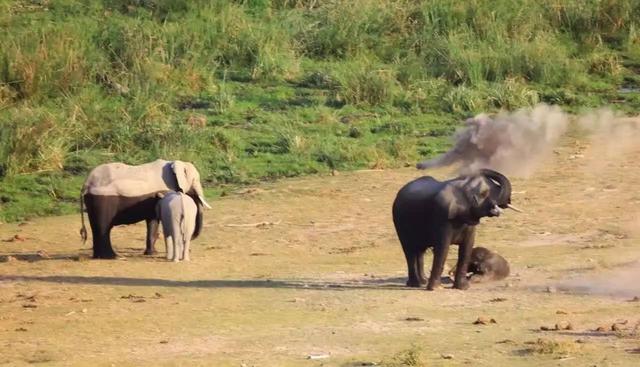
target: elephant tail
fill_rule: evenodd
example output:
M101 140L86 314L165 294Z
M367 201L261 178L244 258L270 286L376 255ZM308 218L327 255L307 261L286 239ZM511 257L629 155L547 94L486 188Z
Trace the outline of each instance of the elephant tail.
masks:
M84 219L84 191L82 191L80 197L80 207L81 221L81 225L80 234L83 242L83 246L86 242L87 238L87 232Z

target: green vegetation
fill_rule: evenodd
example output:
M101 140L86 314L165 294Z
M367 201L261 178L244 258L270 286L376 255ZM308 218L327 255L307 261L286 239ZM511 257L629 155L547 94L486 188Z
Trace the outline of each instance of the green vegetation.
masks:
M75 208L82 178L92 166L112 160L136 164L161 157L194 161L210 188L251 183L260 180L347 169L400 166L444 150L460 118L480 112L522 107L541 102L559 104L571 109L614 103L628 112L640 106L639 94L620 92L620 87L635 89L640 83L640 2L633 0L471 0L388 0L252 0L236 1L160 0L48 0L18 1L0 0L0 149L0 220L17 220L28 216L70 212Z

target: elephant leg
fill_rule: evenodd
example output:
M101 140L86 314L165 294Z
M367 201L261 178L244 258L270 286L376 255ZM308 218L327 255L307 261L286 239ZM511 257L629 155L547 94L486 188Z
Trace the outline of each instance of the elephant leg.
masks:
M183 257L181 258L185 261L190 261L190 240L187 236L187 238L184 244Z
M441 235L441 239L437 242L433 248L433 262L430 277L427 284L427 290L433 290L439 287L441 283L441 277L443 272L446 259L450 245L451 239L451 235L449 231L444 231L446 232Z
M427 284L427 279L425 275L424 268L424 257L426 250L420 252L417 257L417 263L418 277L421 286Z
M169 235L165 235L166 255L166 259L170 261L174 260L175 249L175 245L174 241L173 236Z
M418 255L412 252L410 253L405 253L405 257L407 262L408 274L408 279L406 283L408 287L421 287L419 276L418 265Z
M475 236L475 226L468 228L465 234L463 240L459 245L458 254L458 261L457 261L455 277L453 288L464 290L469 288L469 282L467 278L467 271L471 258L471 254L473 249Z
M158 230L159 228L159 221L156 219L147 219L146 222L147 231L146 240L146 248L143 255L154 255L158 253L155 248L155 244L158 238L159 234Z
M178 262L183 259L182 258L184 249L184 245L181 240L177 239L179 238L174 238L174 255L173 260L174 262Z
M110 202L110 200L99 197L101 196L85 195L87 211L92 232L93 252L93 258L98 259L114 259L118 256L113 249L110 240L110 234L114 217L116 213L116 203Z

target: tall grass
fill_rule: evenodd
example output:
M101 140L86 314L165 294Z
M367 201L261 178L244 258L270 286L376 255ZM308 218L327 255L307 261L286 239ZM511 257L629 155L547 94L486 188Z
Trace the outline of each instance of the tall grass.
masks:
M0 0L0 29L8 29L0 39L0 177L5 185L18 177L59 175L59 181L75 179L100 162L118 160L136 164L160 157L188 159L196 162L210 184L235 184L335 169L396 166L410 163L423 154L435 154L446 146L445 132L450 133L456 120L477 112L530 106L540 101L563 104L571 108L618 100L617 87L637 83L640 66L640 3L634 0L521 0L420 0L343 0L327 1L297 0L92 0L21 1ZM620 109L637 109L639 100L627 96ZM0 212L13 209L11 199Z

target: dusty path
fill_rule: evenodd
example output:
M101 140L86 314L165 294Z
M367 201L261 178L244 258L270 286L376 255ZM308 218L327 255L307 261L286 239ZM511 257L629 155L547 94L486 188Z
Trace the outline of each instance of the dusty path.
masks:
M447 289L432 292L404 289L405 263L390 220L390 206L396 191L403 183L421 174L412 169L362 172L284 181L229 195L215 202L215 209L207 213L205 234L192 245L193 262L176 264L141 256L145 231L142 225L116 228L113 241L126 261L88 261L89 248L80 245L78 216L56 217L0 226L0 258L11 261L0 263L0 365L59 365L356 366L364 362L389 363L411 356L409 349L420 350L427 365L486 365L631 366L640 364L640 339L633 328L640 319L640 302L628 301L640 291L640 248L637 240L640 233L639 149L627 152L623 160L594 165L584 141L567 138L548 166L531 179L514 179L514 203L528 211L482 222L476 242L498 251L511 262L513 276L504 281L481 285L464 292ZM574 330L541 331L539 327L570 321ZM496 319L497 324L473 325L478 316ZM261 226L227 226L227 224L275 223ZM327 354L329 358L308 360L310 354ZM614 332L611 324L627 321ZM436 171L435 176L446 177L447 171ZM454 248L447 263L455 262ZM605 332L592 331L603 324Z

